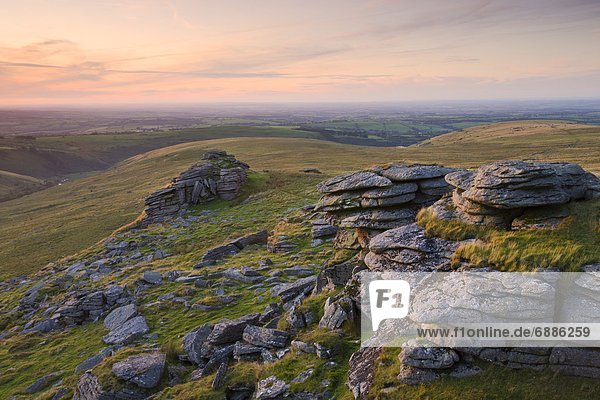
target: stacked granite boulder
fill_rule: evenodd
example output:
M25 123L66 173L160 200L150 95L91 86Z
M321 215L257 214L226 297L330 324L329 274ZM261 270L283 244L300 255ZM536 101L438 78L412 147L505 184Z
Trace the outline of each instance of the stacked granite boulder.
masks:
M474 172L458 171L446 175L445 180L454 187L451 198L444 198L430 208L439 219L458 219L464 222L506 229L524 229L556 226L564 218L568 216L568 209L565 205L572 201L600 198L600 179L593 174L585 171L579 165L566 163L543 163L519 161L502 161L484 165Z
M168 186L153 193L145 199L145 215L140 225L145 226L153 223L157 223L182 214L191 205L203 203L219 198L225 200L230 200L236 197L247 178L247 172L249 166L223 151L214 150L204 153L202 162L195 164L175 178Z
M315 207L315 211L324 212L324 220L318 221L322 225L326 222L338 228L335 244L339 248L358 249L366 247L370 238L386 230L399 227L414 222L417 211L424 206L430 205L453 188L444 179L445 175L456 170L435 165L411 165L395 164L382 167L376 167L368 171L361 171L340 175L320 183L317 188L323 195Z

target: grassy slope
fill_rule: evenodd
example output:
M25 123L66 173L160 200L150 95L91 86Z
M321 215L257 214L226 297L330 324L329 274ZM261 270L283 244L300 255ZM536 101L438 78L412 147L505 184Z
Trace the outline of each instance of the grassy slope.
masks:
M31 140L8 138L0 138L0 170L8 171L26 176L54 180L58 177L72 177L76 174L103 170L116 163L132 156L156 149L182 143L220 138L237 137L296 137L321 139L320 134L298 130L288 127L236 127L217 126L213 127L191 128L178 131L169 131L149 133L88 135L44 136ZM0 201L17 198L40 188L21 182L15 185L0 183Z
M600 128L566 125L559 130L551 130L548 135L536 128L536 134L527 135L521 130L541 125L535 122L517 122L492 125L485 129L475 128L443 136L422 145L406 148L381 148L350 146L316 140L269 138L232 138L182 144L135 156L98 175L71 182L18 199L0 204L0 262L2 266L1 276L27 273L38 269L48 262L75 252L96 242L120 226L134 219L142 209L144 196L164 184L199 158L205 148L222 148L234 154L257 170L265 169L292 172L304 167L318 167L327 175L392 161L423 162L436 162L448 165L473 167L487 161L508 158L528 158L546 160L567 160L580 163L587 168L600 173ZM484 132L497 127L507 134L502 141ZM516 128L521 129L519 134L508 134ZM462 139L456 142L451 139L458 134Z
M34 192L43 188L44 186L44 181L33 177L0 170L0 202L17 197L24 194Z
M146 269L165 271L171 269L189 270L207 248L244 231L271 227L286 213L287 207L296 207L315 201L317 194L313 187L323 176L296 173L300 167L317 166L329 175L377 163L403 159L407 153L413 160L425 162L446 157L441 146L433 152L421 153L419 149L383 149L354 147L301 139L225 139L180 145L137 156L100 175L76 181L0 205L0 259L3 265L12 267L4 273L22 273L39 269L43 261L73 253L102 238L114 228L132 220L140 210L144 195L167 181L198 158L204 148L224 148L251 164L255 170L271 169L269 182L263 180L266 174L253 175L250 192L254 193L252 201L235 204L216 204L212 222L189 231L156 227L149 233L164 236L173 234L178 238L167 248L175 256L146 265L139 265L126 276L109 277L124 284L131 283ZM596 398L599 388L588 380L486 367L486 373L473 379L447 380L424 387L407 387L397 384L397 359L395 354L389 354L378 374L377 387L397 386L397 390L387 398L421 399L426 398L527 398L539 394L546 398ZM100 349L103 330L99 322L57 334L16 336L5 341L0 349L0 397L4 398L21 391L37 378L51 371L62 371L66 387L73 387L78 377L72 372L75 365ZM164 349L180 346L182 334L202 323L262 310L271 298L260 299L245 285L231 289L242 297L235 303L217 311L196 313L177 307L143 310L152 331L159 334L158 342ZM324 361L308 355L290 355L270 366L235 363L227 375L227 381L253 381L274 374L289 379L311 366L318 372L305 385L319 387L322 378L330 379L337 398L351 398L344 386L348 355L357 346L349 336L342 341L333 340L344 349L335 361L339 364L334 370L324 369ZM330 244L311 249L302 238L297 259L268 253L263 249L244 250L217 269L257 264L258 260L270 256L278 269L295 265L320 265L332 255ZM223 398L222 393L209 390L211 376L203 380L186 383L164 391L159 398ZM139 304L152 304L160 294L186 289L167 282L145 293ZM0 296L0 308L13 309L25 288ZM310 228L306 223L285 223L283 233L294 235L300 231L306 236ZM116 359L109 359L93 371L104 379L114 379L109 368ZM194 288L193 301L210 302L212 291ZM303 339L322 334L311 329L299 335ZM38 398L48 398L57 389L49 389ZM464 157L456 165L470 165L471 159Z

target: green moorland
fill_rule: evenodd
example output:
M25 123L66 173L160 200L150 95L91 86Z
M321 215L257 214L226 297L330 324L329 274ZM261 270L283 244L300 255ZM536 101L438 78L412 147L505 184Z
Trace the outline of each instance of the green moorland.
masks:
M56 259L76 252L107 236L112 231L136 218L143 208L143 198L149 193L165 184L174 176L199 159L203 150L210 148L223 148L248 163L256 170L278 171L280 181L293 181L293 185L301 192L306 205L316 198L312 187L316 178L297 173L300 168L318 167L325 176L394 161L432 163L473 168L490 161L509 158L575 162L596 173L600 172L600 127L588 127L565 123L530 121L525 122L504 123L472 128L440 137L416 146L405 148L382 148L351 146L316 140L293 138L236 138L211 140L182 144L153 151L133 157L116 165L103 173L69 182L0 205L0 277L31 272Z
M336 256L329 242L315 247L310 246L310 227L297 209L316 200L315 184L329 175L392 161L419 162L437 162L449 165L473 167L485 161L508 158L560 160L564 157L599 172L600 130L591 131L580 127L523 135L528 123L519 123L519 132L491 145L487 141L495 141L475 130L478 139L454 143L449 135L442 141L401 149L350 146L309 139L253 138L232 138L182 144L141 154L119 163L108 171L0 204L0 263L4 277L39 271L37 278L51 277L45 263L65 257L63 263L102 252L100 240L121 226L134 220L142 209L144 197L198 160L204 150L210 148L225 149L251 165L254 170L240 199L228 202L220 201L193 209L200 219L189 226L154 226L138 232L119 232L114 234L141 243L141 235L155 239L173 256L160 260L138 262L131 268L117 269L102 280L88 285L102 285L112 281L132 285L146 269L165 273L175 269L189 272L208 248L244 233L268 228L286 236L297 246L292 255L273 254L260 247L248 248L215 267L210 272L247 265L254 266L267 257L274 261L270 271L300 265L318 269ZM600 388L593 380L526 371L516 371L483 364L484 374L468 379L445 379L426 386L409 387L398 383L397 349L382 354L374 386L381 398L420 399L523 399L539 397L550 399L600 398ZM118 388L121 384L110 372L114 362L157 345L168 354L170 367L181 368L173 359L181 350L182 336L200 324L262 311L273 299L267 291L257 295L249 283L225 289L234 300L221 309L198 311L176 303L157 302L159 297L170 293L188 298L191 303L218 306L220 301L211 288L188 286L166 281L143 292L137 300L152 332L158 334L156 338L118 352L93 368L93 373L106 385ZM12 334L2 340L0 348L0 398L30 398L23 393L26 387L40 377L54 370L63 379L62 386L73 389L79 376L74 371L75 366L104 347L101 338L105 333L101 321L51 334ZM476 263L511 263L506 255L518 250L520 259L529 260L528 248L537 258L531 258L531 266L552 264L554 251L563 252L568 240L582 244L582 252L573 251L556 262L576 264L594 257L593 250L598 248L599 233L597 224L598 202L574 205L575 217L550 236L529 232L501 233L440 224L422 213L418 219L429 231L452 237L481 237L492 247L477 249L464 249L457 257L472 257ZM358 346L356 330L345 325L343 334L324 332L313 325L297 334L300 340L322 343L337 350L331 365L313 355L291 353L272 364L233 362L226 375L224 387L241 383L252 384L258 380L274 374L288 381L311 367L316 372L304 382L292 384L292 392L322 388L325 378L335 399L352 399L345 385L349 356ZM223 399L223 391L210 389L213 375L171 387L162 382L158 399ZM14 310L29 285L0 294L0 311ZM313 310L319 319L325 296L308 298L301 306ZM18 323L20 315L0 316L0 329L6 330ZM35 399L51 399L58 387L46 387ZM54 301L60 302L64 294L51 288L42 293ZM298 173L304 167L318 167L324 175ZM187 376L192 366L178 372ZM516 125L504 125L505 130L512 130Z
M210 126L168 131L141 133L99 134L27 137L0 137L0 201L19 197L25 194L40 190L40 180L46 180L50 185L66 178L73 179L74 175L94 171L100 171L132 156L156 149L178 144L204 140L235 137L266 137L305 138L324 139L320 134L282 126L269 127L247 126ZM20 180L13 179L5 184L6 176L11 173L19 174Z

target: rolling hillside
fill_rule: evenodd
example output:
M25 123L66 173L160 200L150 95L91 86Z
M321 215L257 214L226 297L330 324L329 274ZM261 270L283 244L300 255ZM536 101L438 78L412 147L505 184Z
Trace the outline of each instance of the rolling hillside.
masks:
M236 138L211 140L175 145L135 156L118 164L106 172L53 187L0 205L0 277L32 272L42 267L48 262L81 250L103 238L119 227L133 220L143 210L143 199L148 193L161 186L198 159L205 149L221 148L250 164L254 170L271 170L271 190L276 193L276 186L293 182L294 189L305 205L315 200L314 184L323 177L297 173L302 167L316 167L328 175L393 161L439 163L451 166L474 167L488 161L511 158L576 162L593 171L600 172L600 127L529 121L525 122L505 123L473 128L445 135L419 145L405 148L382 148L351 146L317 140L293 138Z

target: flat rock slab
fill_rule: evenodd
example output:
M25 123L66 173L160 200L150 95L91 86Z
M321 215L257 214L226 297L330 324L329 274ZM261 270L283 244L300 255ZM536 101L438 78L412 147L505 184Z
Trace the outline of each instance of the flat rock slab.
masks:
M455 169L443 167L438 165L408 165L396 164L382 169L380 172L381 176L388 178L395 182L408 182L418 180L436 178L441 177L451 172L455 171Z
M123 361L115 363L112 368L112 372L118 377L126 381L133 383L142 388L150 389L156 387L160 381L165 368L166 356L161 353L154 353L152 354L144 354L130 357Z
M129 304L124 306L119 307L110 312L106 317L104 321L104 327L109 330L113 330L119 327L132 318L138 315L138 314L135 304Z
M296 297L302 293L307 293L310 291L312 291L316 284L317 280L317 276L315 275L299 279L294 282L273 287L271 290L272 295L279 296L284 303L286 303Z
M243 332L243 340L254 345L267 348L284 348L290 336L287 332L275 329L270 329L252 325L247 325Z
M127 321L123 324L110 332L102 338L105 343L121 345L128 344L141 337L149 331L145 318L142 316L137 316Z
M387 250L400 249L407 249L427 253L455 250L456 242L435 238L430 238L426 236L424 229L416 224L412 224L383 232L371 239L369 246L370 251L378 254Z
M365 171L359 171L340 175L320 183L317 186L317 190L322 193L331 193L371 188L392 186L392 181L373 172Z

